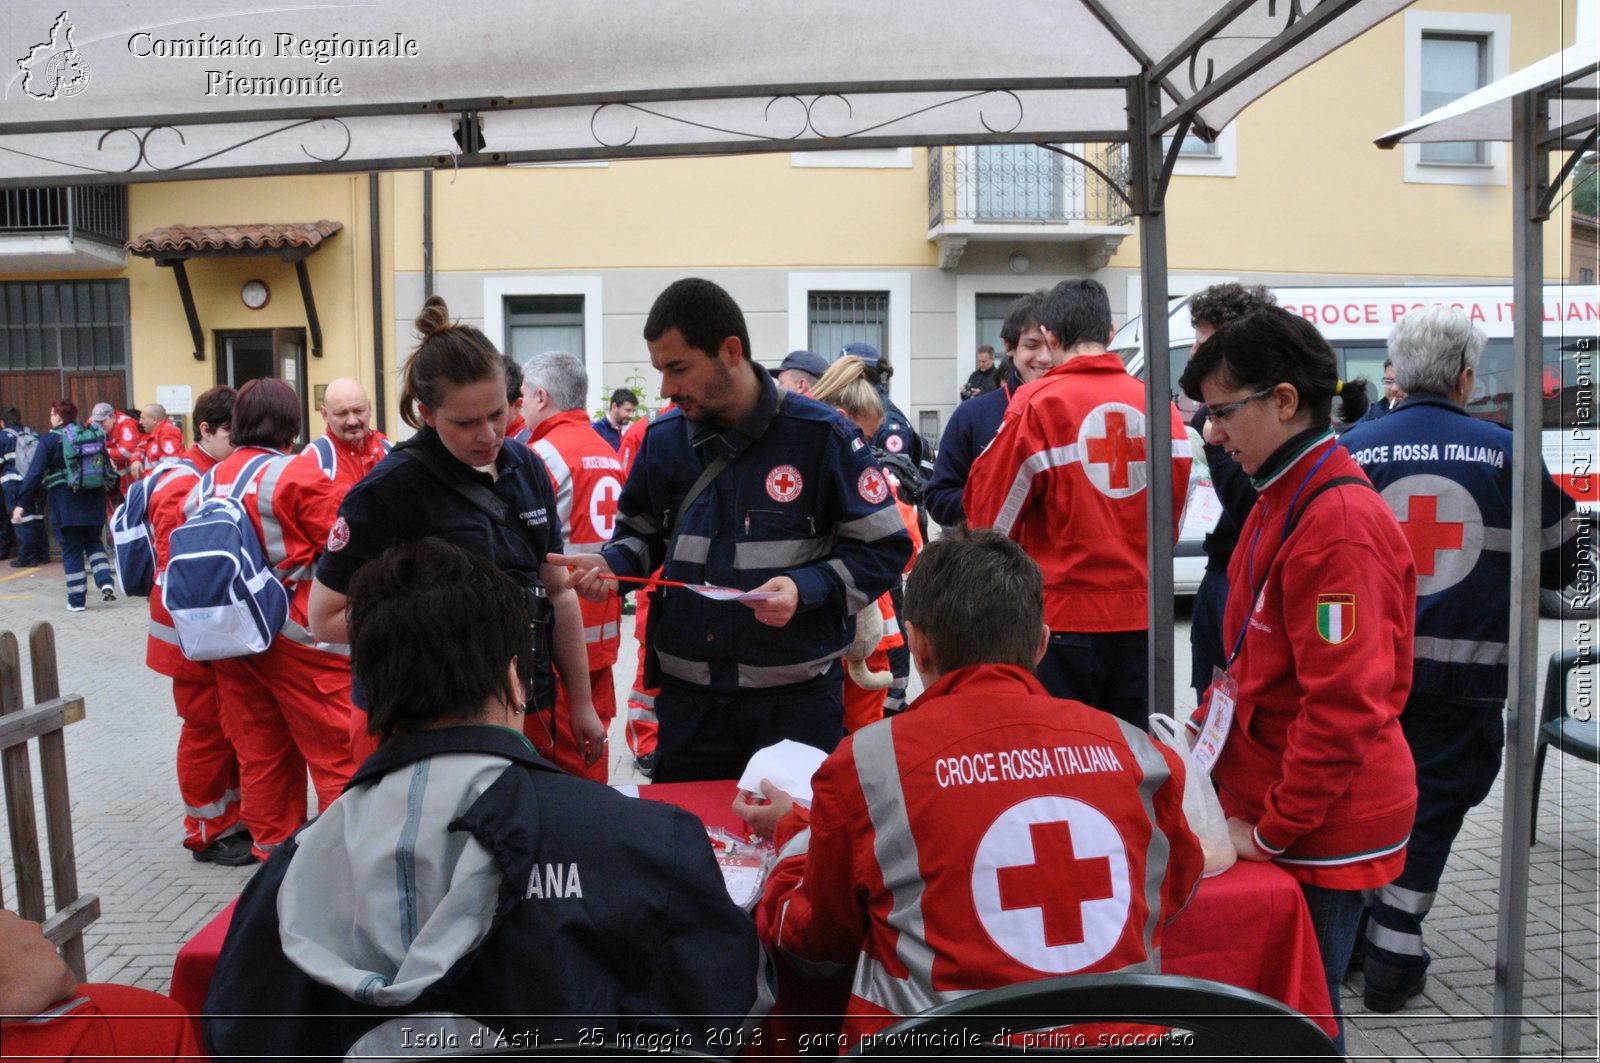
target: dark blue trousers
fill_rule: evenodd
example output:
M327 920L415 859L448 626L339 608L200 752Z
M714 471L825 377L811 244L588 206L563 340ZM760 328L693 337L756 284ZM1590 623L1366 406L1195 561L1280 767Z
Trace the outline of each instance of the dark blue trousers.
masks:
M113 580L109 562L101 537L103 526L56 525L53 530L61 547L67 594L69 606L80 607L85 606L87 578L85 571L86 559L98 587L113 587Z
M1076 700L1112 714L1142 729L1146 728L1150 711L1147 686L1148 666L1148 632L1142 631L1100 633L1052 632L1046 654L1035 670L1036 677L1052 696Z
M652 781L659 783L739 778L754 752L788 738L831 753L843 736L842 666L835 662L821 684L799 688L722 695L666 680L655 700L659 725L656 769Z

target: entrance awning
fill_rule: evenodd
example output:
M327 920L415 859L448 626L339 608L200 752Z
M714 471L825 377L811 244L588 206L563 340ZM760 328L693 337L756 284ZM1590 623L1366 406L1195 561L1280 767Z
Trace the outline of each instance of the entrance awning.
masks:
M130 253L152 259L157 265L172 268L191 333L196 360L204 360L204 337L184 264L190 259L253 256L272 256L294 264L306 313L313 356L322 357L322 335L305 259L317 251L324 242L343 230L342 222L327 219L304 223L269 223L226 225L175 225L152 230L129 240L125 246Z

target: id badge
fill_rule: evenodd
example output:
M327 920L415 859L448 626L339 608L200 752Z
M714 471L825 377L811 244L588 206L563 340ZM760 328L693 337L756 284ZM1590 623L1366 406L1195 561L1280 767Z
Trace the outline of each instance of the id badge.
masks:
M1228 736L1234 714L1237 692L1237 682L1221 668L1214 668L1206 719L1191 751L1192 758L1198 767L1209 774L1220 755Z

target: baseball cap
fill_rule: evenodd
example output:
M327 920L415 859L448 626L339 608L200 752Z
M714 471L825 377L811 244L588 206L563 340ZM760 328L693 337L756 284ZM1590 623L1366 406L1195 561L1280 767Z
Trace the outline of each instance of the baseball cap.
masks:
M777 369L777 373L781 373L787 370L798 370L819 378L826 373L829 363L825 358L813 352L806 350L797 350L789 353L783 360Z
M115 415L115 411L111 404L104 402L100 402L93 406L89 420L95 423L108 421L113 419Z
M875 367L880 358L879 350L871 345L863 342L854 342L847 345L841 350L840 357L847 356L855 356Z

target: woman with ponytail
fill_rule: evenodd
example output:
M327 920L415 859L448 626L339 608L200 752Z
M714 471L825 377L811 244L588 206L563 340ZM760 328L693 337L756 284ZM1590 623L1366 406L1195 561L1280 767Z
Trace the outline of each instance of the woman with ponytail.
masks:
M1207 440L1235 458L1259 492L1230 565L1223 633L1227 657L1190 724L1202 749L1222 745L1212 771L1240 859L1276 862L1301 883L1321 949L1327 983L1343 1046L1339 988L1355 942L1363 891L1387 884L1402 870L1416 799L1414 768L1398 719L1411 683L1416 572L1410 547L1387 505L1334 437L1330 419L1336 397L1346 424L1359 418L1367 405L1365 381L1340 382L1332 349L1309 322L1276 306L1219 327L1193 354L1179 382L1186 394L1208 405Z
M579 602L566 584L564 569L545 563L545 555L563 550L553 485L541 459L525 446L503 446L509 415L504 357L479 329L451 321L444 299L431 295L414 323L421 342L404 368L400 401L402 419L417 431L346 495L316 574L311 603L311 625L321 639L346 642L346 597L354 572L392 547L433 535L486 557L526 590L530 613L527 651L535 660L528 709L553 708L555 697L552 661L568 694L573 734L585 763L592 764L605 754L606 735L592 704ZM553 756L554 720L536 710L524 717L526 734ZM370 752L379 737L361 713L351 739L357 749ZM352 662L359 682L363 664Z

